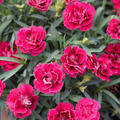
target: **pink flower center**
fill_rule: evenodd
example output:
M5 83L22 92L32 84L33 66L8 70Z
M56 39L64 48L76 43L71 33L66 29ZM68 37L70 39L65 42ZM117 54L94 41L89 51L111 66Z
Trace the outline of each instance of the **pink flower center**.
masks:
M78 57L74 55L71 55L70 57L70 61L74 63L74 64L78 64L77 59L78 61Z
M23 104L27 105L25 106L30 106L32 104L28 97L27 96L22 98Z
M44 84L49 85L47 84L52 84L53 82L51 73L46 73L43 79Z

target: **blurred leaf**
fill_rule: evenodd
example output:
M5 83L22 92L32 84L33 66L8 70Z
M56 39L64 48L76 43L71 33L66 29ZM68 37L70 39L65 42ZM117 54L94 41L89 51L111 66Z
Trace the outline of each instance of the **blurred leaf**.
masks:
M30 27L26 24L20 21L14 20L15 22L16 23L20 26L26 28Z
M5 81L11 77L15 74L23 67L23 65L20 65L18 67L12 70L9 71L8 72L6 72L0 75L0 79L3 79L3 81ZM4 79L3 78L4 78Z
M102 86L101 85L99 89L101 89L109 87L114 85L120 83L120 78L118 78L118 79L110 81L111 82L104 83Z
M55 58L59 52L60 51L56 50L51 54L50 54L45 62L46 63L50 62L53 58Z
M32 14L30 17L36 18L42 20L47 20L47 17L45 17L41 15L36 14Z
M81 98L82 99L84 97L77 95L71 95L70 94L69 99L74 102L79 102Z
M90 49L86 46L82 44L81 43L82 48L86 51L87 55L92 56Z
M98 100L101 105L102 103L102 92L99 92L98 95Z
M120 105L120 102L116 96L107 90L102 90L102 92L110 97L117 103Z
M105 95L106 96L104 96L113 108L119 112L120 115L120 108L115 102L112 98L111 100L110 97Z
M9 57L0 57L0 60L9 61L13 62L18 63L24 64L24 61L16 59L17 58Z
M65 90L62 95L61 98L61 100L63 100L70 95L71 91L67 90Z
M4 21L0 26L0 36L1 36L6 27L12 22L12 19L11 19Z
M111 16L107 16L109 17L103 19L103 20L99 25L96 30L95 33L96 34L107 24L109 24L107 23L111 20Z

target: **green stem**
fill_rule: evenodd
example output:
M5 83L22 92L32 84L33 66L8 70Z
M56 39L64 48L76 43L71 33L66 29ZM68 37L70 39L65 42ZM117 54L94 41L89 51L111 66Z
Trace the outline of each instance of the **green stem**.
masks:
M102 6L104 10L107 2L107 0L103 0L103 3Z

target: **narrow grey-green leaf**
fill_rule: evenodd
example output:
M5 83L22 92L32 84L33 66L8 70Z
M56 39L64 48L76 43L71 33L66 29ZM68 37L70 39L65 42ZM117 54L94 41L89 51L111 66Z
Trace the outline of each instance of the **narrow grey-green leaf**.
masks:
M8 61L12 61L12 62L24 64L24 62L15 58L9 57L0 57L0 60Z
M102 92L110 97L117 103L120 105L120 102L116 96L107 90L102 90Z
M0 36L2 34L5 29L12 21L12 19L11 19L4 21L0 26Z
M18 67L12 70L9 71L8 72L6 72L0 75L0 79L3 79L3 81L5 81L11 77L15 74L23 67L23 65L20 65ZM4 79L3 78L4 78Z

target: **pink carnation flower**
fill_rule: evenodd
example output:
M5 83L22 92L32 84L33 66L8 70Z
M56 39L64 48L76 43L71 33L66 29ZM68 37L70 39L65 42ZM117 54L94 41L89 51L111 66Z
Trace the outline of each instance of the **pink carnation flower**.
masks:
M15 41L17 46L19 46L21 52L26 53L28 53L32 55L32 56L36 56L38 55L45 49L46 45L46 44L43 40L46 36L46 32L43 27L39 26L40 27L32 26L28 27L30 28L23 28L18 31L17 36L17 40Z
M105 50L107 54L109 60L111 60L111 68L113 75L120 75L120 43L118 43L115 45L111 43L111 44L108 45Z
M75 78L76 78L78 74L79 76L83 75L86 69L86 65L87 55L85 51L81 48L77 47L79 46L74 46L72 49L71 46L67 46L69 47L65 48L64 52L64 56L61 56L61 60L63 69L70 77Z
M91 58L91 56L88 56L88 59L86 64L87 64L88 69L93 71L94 74L102 80L109 81L111 81L109 79L111 75L112 77L111 63L110 59L107 58L109 57L104 54L102 54L98 59L94 53Z
M116 11L117 13L120 8L120 0L111 0L112 4L113 3L115 9L115 13ZM120 16L120 13L119 14Z
M96 71L97 70L99 66L98 59L95 54L92 54L92 57L90 56L89 55L86 63L87 67L89 70L93 70Z
M92 24L94 18L95 10L93 6L87 3L83 2L75 2L67 6L63 12L64 26L71 30L77 29L77 28L81 30L82 31L87 31L91 28Z
M54 62L53 63L47 64L39 64L35 67L34 72L35 79L34 82L34 87L41 92L45 93L52 94L58 93L61 89L63 85L63 82L62 81L65 77L65 75L61 68L61 67L58 63Z
M77 104L76 107L76 114L78 118L78 120L99 120L100 118L100 113L98 111L101 107L101 105L96 101L92 99L86 98L81 99Z
M107 28L107 34L111 36L112 39L119 39L120 41L120 20L115 19L117 18L112 18L114 19L111 19Z
M38 96L36 95L34 95L34 91L33 87L28 84L23 84L18 88L16 88L10 91L10 93L8 94L6 103L13 114L15 116L18 118L24 118L30 115L32 110L34 110L36 107L36 105L38 101Z
M109 79L110 77L111 76L113 75L111 68L111 62L109 58L108 60L108 56L106 54L102 54L98 59L98 62L99 66L97 70L95 71L94 71L96 75L97 76L102 80L106 80L108 82L111 80Z
M80 2L80 0L66 0L66 5L67 5L74 2Z
M47 11L48 10L50 5L52 4L52 0L28 0L27 2L29 6L37 8L39 11Z
M66 103L60 103L56 108L52 109L48 112L47 119L50 120L77 120L74 108L74 106L70 103L64 102Z
M2 80L0 80L0 98L2 94L5 87L6 87L5 83L2 82Z
M2 4L2 0L0 0L0 4Z
M17 48L18 47L14 46L13 51L11 50L10 43L6 42L0 42L0 57L10 57L14 58L19 59L19 58L12 56L19 53L17 53ZM9 61L6 61L0 60L0 66L5 70L3 71L8 71L14 69L19 65L21 64Z

